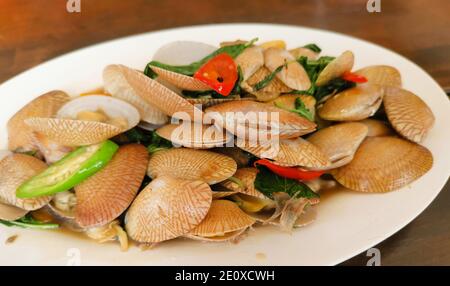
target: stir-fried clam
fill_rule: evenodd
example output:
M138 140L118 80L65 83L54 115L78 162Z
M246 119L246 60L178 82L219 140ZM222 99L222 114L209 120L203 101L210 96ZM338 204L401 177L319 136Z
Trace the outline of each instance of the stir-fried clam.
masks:
M149 243L154 243L175 238L187 234L199 224L206 216L210 208L212 200L212 193L210 187L204 182L199 180L195 181L175 178L166 176L161 176L152 181L135 199L126 215L125 222L127 232L130 237L138 242Z
M425 137L433 125L435 120L433 113L423 100L414 94L406 90L392 87L393 88L386 88L385 95L383 100L386 113L389 120L395 130L402 136L414 142L421 142Z
M375 114L381 105L384 92L384 88L376 85L362 84L353 88L345 90L329 98L318 110L319 116L324 119L334 121L353 121L365 119Z
M383 65L376 65L374 66L369 66L355 71L355 74L365 77L370 84L375 84L383 86L401 87L402 84L400 72L395 68L391 66Z
M75 187L77 202L75 209L75 217L78 224L83 227L87 227L100 226L110 222L116 218L131 204L137 193L146 172L148 161L148 153L144 146L137 144L129 144L121 147L106 167L82 183Z
M207 241L225 241L234 239L255 223L255 220L245 213L233 202L226 200L213 200L210 208L204 219L193 229L189 233L186 237Z
M394 132L387 123L379 120L368 118L370 119L365 119L359 122L365 125L368 129L368 131L367 136L371 137L376 136L385 136L394 135Z
M353 158L354 154L363 140L364 140L368 132L368 128L362 123L350 122L330 126L320 130L309 137L308 136L308 141L318 147L322 151L324 152L331 162L331 165L324 167L327 169L333 169L344 165L350 162Z
M152 178L157 178L161 176L172 176L178 178L189 180L200 180L210 184L214 184L220 182L229 178L236 172L237 166L235 161L227 156L209 151L183 148L173 148L171 149L157 152L151 156L148 167L147 173Z
M87 145L99 143L116 135L130 129L138 124L140 116L136 108L126 102L111 97L91 95L76 98L68 102L59 109L55 118L33 117L26 119L25 122L32 130L43 134L52 140L58 143L69 146L74 146Z
M320 86L324 85L333 79L337 78L341 76L346 72L351 71L354 63L354 54L350 51L346 51L328 64L319 75L316 81L316 85Z
M20 185L33 176L45 169L47 165L38 159L29 155L19 154L10 154L0 160L0 202L6 204L14 206L26 210L36 210L46 205L50 201L51 197L48 196L35 198L23 199L16 197L16 190Z
M32 130L25 122L26 119L34 117L53 117L61 107L70 100L70 97L62 91L52 91L38 97L26 105L13 116L7 123L8 135L8 148L11 150L25 151L36 150Z
M433 158L431 152L424 147L399 138L391 137L367 137L356 152L353 160L347 165L331 171L332 174L337 181L350 189L363 192L384 192L396 190L412 182L426 173L431 167L433 163Z

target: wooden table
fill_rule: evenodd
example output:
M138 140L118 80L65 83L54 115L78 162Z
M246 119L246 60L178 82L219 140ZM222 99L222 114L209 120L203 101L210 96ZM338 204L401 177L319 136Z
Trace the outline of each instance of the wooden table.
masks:
M81 13L67 13L66 8L66 0L0 0L0 82L53 57L84 46L127 35L180 26L214 23L243 22L258 22L279 23L320 28L340 32L371 41L391 49L414 61L432 75L446 91L450 93L450 22L449 18L450 0L437 0L427 1L426 6L423 0L381 0L381 13L368 13L366 9L367 0L222 0L207 0L203 1L179 0L81 0ZM381 251L381 261L383 265L450 264L450 183L445 188L429 208L410 224L393 236L377 246ZM368 259L364 253L346 262L342 265L365 265Z

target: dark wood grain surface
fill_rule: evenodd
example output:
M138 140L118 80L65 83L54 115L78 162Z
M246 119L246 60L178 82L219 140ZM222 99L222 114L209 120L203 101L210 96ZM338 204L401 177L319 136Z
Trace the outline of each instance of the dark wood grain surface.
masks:
M339 32L365 39L389 48L405 56L418 64L434 77L444 90L450 91L450 0L381 0L381 13L368 13L366 9L367 0L209 0L201 1L183 0L81 0L81 13L67 13L66 8L66 0L0 0L0 83L18 73L56 56L84 46L127 35L180 26L215 23L250 22L280 23L320 28ZM450 265L450 184L448 183L440 195L419 217L399 232L377 246L381 251L381 265ZM369 258L363 253L344 263L344 265L365 265Z

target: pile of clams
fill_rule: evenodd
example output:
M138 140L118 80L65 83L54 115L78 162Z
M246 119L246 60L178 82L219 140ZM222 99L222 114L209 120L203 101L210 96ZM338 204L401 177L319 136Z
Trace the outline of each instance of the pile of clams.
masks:
M376 65L353 70L355 59L352 51L346 51L334 58L322 56L316 44L287 49L284 41L274 41L258 44L252 41L223 42L219 47L196 42L183 41L166 44L158 50L144 72L119 64L108 65L103 71L103 91L81 95L69 95L62 91L52 91L38 97L19 110L8 122L8 150L0 151L0 223L39 226L54 225L82 233L99 242L118 241L125 251L130 239L141 245L152 245L174 239L190 239L211 242L237 241L256 225L271 225L288 232L311 223L316 219L322 191L349 191L371 193L384 193L400 189L423 176L433 166L433 155L422 145L435 120L432 111L420 97L403 88L400 72L393 66ZM280 182L293 188L299 191L291 192L280 187ZM225 88L232 91L228 94L222 93ZM231 86L225 86L232 77Z

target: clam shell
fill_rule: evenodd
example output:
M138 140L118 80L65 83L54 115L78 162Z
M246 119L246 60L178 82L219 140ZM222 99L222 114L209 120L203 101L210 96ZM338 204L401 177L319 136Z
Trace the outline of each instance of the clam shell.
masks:
M393 127L399 134L408 139L415 142L421 142L425 137L434 124L435 118L431 110L423 100L411 92L403 89L395 88L387 88L383 100L386 113L389 120Z
M125 222L126 231L131 238L139 242L153 243L171 239L187 234L205 218L211 205L212 199L212 193L210 187L205 183L201 181L192 181L167 177L161 177L152 181L135 199L126 215Z
M25 123L34 131L41 133L57 143L68 146L78 146L96 144L113 137L124 130L113 125L99 122L79 120L54 118L43 118L33 117L25 120Z
M53 117L61 106L70 100L70 97L62 91L51 91L34 99L17 112L7 123L8 135L8 148L11 150L19 150L27 151L34 150L33 138L32 131L28 125L26 125L24 121L28 118L33 117Z
M33 142L39 151L44 157L47 164L51 164L58 161L73 150L74 148L67 146L62 145L56 142L51 140L42 134L37 132L33 132L34 138Z
M112 67L118 71L125 81L132 89L135 95L152 105L167 115L180 119L195 121L202 121L202 111L191 104L184 98L158 82L137 71L122 65ZM156 122L150 122L143 117L143 120L152 123L164 123L164 121Z
M383 92L383 88L379 86L364 84L343 91L329 98L318 111L319 116L324 119L334 121L353 121L365 119L373 115L379 108L382 102Z
M24 216L28 213L28 211L11 205L5 204L4 204L0 202L0 220L11 221L17 220L18 219Z
M328 169L336 168L344 165L350 162L353 158L354 154L363 140L367 137L368 129L364 124L355 122L350 122L348 123L343 123L324 128L311 135L307 140L316 146L326 154L330 160L332 164L326 167Z
M230 180L225 181L220 183L220 185L232 191L259 198L262 199L269 199L263 194L254 188L254 183L258 170L253 167L247 167L245 168L241 168L237 170L233 177L241 181L244 186L239 186L237 183Z
M246 98L242 98L239 96L234 96L230 98L230 96L227 97L229 98L186 98L186 100L190 103L194 105L201 105L202 108L205 108L219 104L230 101L252 100L254 100L255 99L247 97Z
M158 75L158 77L167 82L182 90L202 91L207 90L211 90L211 87L199 80L193 77L188 76L167 70L154 66L150 66L153 71Z
M231 133L241 138L246 139L255 135L260 137L264 135L269 138L273 136L279 136L279 138L291 138L300 136L311 132L315 130L316 124L291 112L272 106L262 103L250 101L245 101L237 102L233 101L210 107L206 110L208 117L213 119L217 125L228 130ZM257 138L250 138L253 140Z
M241 83L241 87L246 91L252 94L256 97L258 101L268 101L278 97L282 93L286 93L292 91L292 89L288 87L279 79L275 77L263 88L259 90L256 90L252 87L264 79L271 74L270 70L265 67L260 67L257 71L246 80Z
M127 126L124 131L128 130L138 125L140 118L139 111L132 105L122 100L108 96L96 95L89 95L76 98L63 105L58 111L56 115L57 118L68 119L77 119L78 114L83 111L88 111L95 112L99 110L103 111L109 118L124 118L127 122Z
M270 48L264 51L264 59L265 65L272 73L279 67L286 64L288 65L275 75L287 86L295 90L307 90L311 87L311 83L308 75L304 69L295 59L288 51L282 49L276 48Z
M268 102L268 104L281 106L287 109L295 109L295 102L297 98L300 98L305 105L306 108L310 111L314 118L315 116L315 110L316 100L313 96L307 95L285 94L287 95L282 95Z
M322 86L328 83L331 79L337 78L341 76L346 72L351 70L353 66L354 62L354 54L350 51L346 51L338 57L329 63L322 71L319 75L316 81L316 86Z
M153 124L165 124L168 120L167 115L160 110L154 105L147 101L138 94L134 87L130 84L127 78L131 72L140 73L121 65L110 65L104 68L103 75L104 89L114 97L121 99L131 104L137 108L143 121Z
M191 235L209 238L219 236L223 236L231 232L240 231L238 230L246 229L255 223L255 220L244 212L233 202L226 200L213 200L210 208L205 218L193 229L188 233Z
M244 228L233 232L230 232L220 236L206 237L198 236L189 234L185 235L185 237L190 239L207 242L233 242L237 240L244 234L247 229L248 228Z
M143 145L135 144L121 146L110 162L101 170L80 184L75 187L75 191L77 199L77 204L75 208L75 218L79 225L83 227L91 227L104 225L112 221L125 211L132 202L137 193L145 175L149 158L147 150Z
M212 151L225 155L232 158L232 159L236 161L238 168L244 167L249 165L250 159L250 157L248 153L237 147L230 147L226 146L228 147L221 147L213 149Z
M368 137L362 143L355 154L354 159L347 165L331 171L331 173L338 182L349 189L362 192L386 192L396 190L411 183L421 177L432 167L433 159L431 152L423 146L395 137Z
M236 65L240 67L242 72L243 77L243 81L245 81L251 77L257 71L262 67L263 67L264 63L263 49L257 46L253 46L245 49L242 53L237 56L235 60Z
M184 122L180 124L168 124L156 130L156 133L160 136L180 146L191 148L205 149L222 146L234 138L233 136L226 131L213 125L205 125L198 123Z
M383 65L376 65L372 66L369 66L358 70L353 73L366 77L368 81L368 83L372 84L376 84L384 86L401 87L402 83L400 72L395 68L391 66Z
M155 53L152 60L161 62L166 64L173 65L187 65L200 60L204 58L216 50L217 50L217 47L204 43L200 42L190 41L176 41L164 45L159 48Z
M316 60L318 57L319 53L317 53L307 48L302 47L298 47L300 48L297 48L289 50L289 51L294 58L297 59L298 59L303 56L306 57L311 60Z
M212 191L212 197L214 200L223 198L228 197L237 193L238 192L232 191Z
M310 206L305 209L303 214L298 217L294 224L294 228L303 227L308 225L314 222L317 218L318 214L317 207L315 206ZM276 219L271 219L273 213L269 211L264 211L266 212L261 212L248 214L252 217L258 222L265 224L272 225L277 227L281 227L280 221L280 217L274 218Z
M244 150L260 158L265 158L273 160L277 163L284 166L299 166L311 168L324 168L330 165L330 162L326 154L313 144L301 138L297 138L293 139L285 139L279 140L278 144L270 141L263 142L256 146L247 143L242 146L237 145Z
M189 180L200 180L208 183L209 184L214 184L225 180L232 176L236 171L237 167L236 162L231 158L224 155L209 151L183 148L173 148L157 152L151 156L148 167L147 174L152 178L157 178L161 176L171 176L182 179Z
M394 135L394 131L390 128L388 124L382 121L368 118L370 119L365 119L359 122L367 126L368 127L368 131L367 136L371 137L378 136L385 136Z
M3 158L0 162L0 172L1 176L0 183L0 202L18 207L25 210L35 210L40 208L47 204L50 201L51 197L47 196L25 199L16 198L16 189L24 182L47 168L47 165L43 162L31 156L22 154L13 154Z

